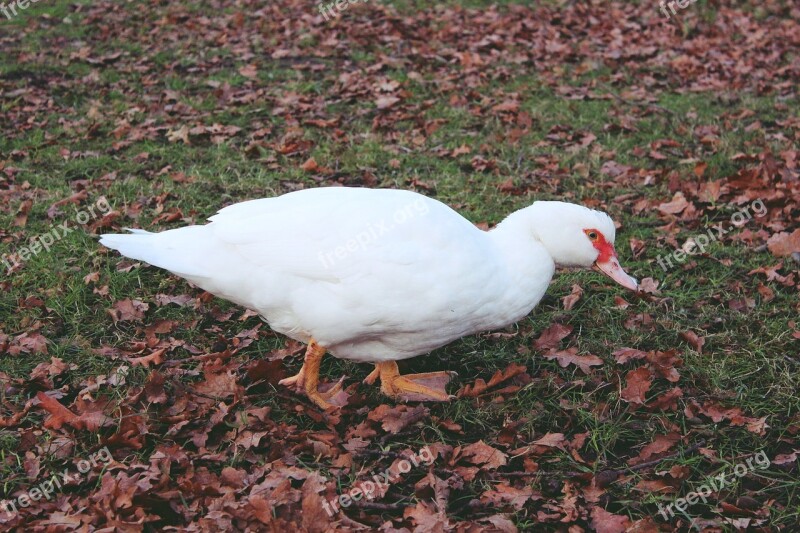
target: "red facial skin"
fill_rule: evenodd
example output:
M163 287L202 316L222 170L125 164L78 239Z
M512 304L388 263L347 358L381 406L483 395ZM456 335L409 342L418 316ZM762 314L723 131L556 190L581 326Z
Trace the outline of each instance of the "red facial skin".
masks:
M613 257L616 257L616 253L613 244L609 243L601 232L596 229L590 228L583 231L589 237L593 245L598 250L599 255L596 261L598 263L605 263ZM596 239L591 239L591 234L596 234Z
M616 282L629 290L638 291L638 282L624 271L620 265L613 244L607 241L602 233L593 228L583 230L598 252L598 256L594 264L595 268L609 277Z

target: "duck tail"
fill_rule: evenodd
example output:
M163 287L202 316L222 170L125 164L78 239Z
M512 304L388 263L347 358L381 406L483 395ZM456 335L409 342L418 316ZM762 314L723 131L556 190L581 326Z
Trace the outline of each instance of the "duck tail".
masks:
M139 229L124 228L130 234L102 234L99 242L104 246L117 251L129 258L146 262L150 264L170 271L180 276L188 278L202 278L208 276L202 266L213 251L203 226L188 226L158 233L154 233Z

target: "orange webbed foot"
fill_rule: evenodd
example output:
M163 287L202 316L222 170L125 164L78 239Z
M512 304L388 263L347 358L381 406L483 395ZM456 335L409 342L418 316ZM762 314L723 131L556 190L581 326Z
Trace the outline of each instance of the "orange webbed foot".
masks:
M280 380L279 384L289 387L293 387L299 392L303 390L311 401L324 410L345 405L348 397L347 393L343 391L344 376L337 382L324 391L319 391L319 367L326 350L320 346L312 339L309 343L306 351L304 363L297 375Z
M449 401L455 397L446 392L445 387L455 374L454 372L442 371L416 374L400 375L396 361L377 363L375 369L364 381L372 384L379 376L381 380L381 389L384 394L394 398L409 401Z

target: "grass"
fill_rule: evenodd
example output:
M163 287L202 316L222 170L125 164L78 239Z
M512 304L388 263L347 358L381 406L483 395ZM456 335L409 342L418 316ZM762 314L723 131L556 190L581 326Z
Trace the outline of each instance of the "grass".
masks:
M570 100L556 93L539 75L522 69L477 87L465 106L451 106L429 74L409 81L405 67L388 67L383 77L403 81L411 113L388 128L377 127L373 100L343 97L337 86L334 60L325 60L325 71L296 70L278 61L259 61L258 84L270 98L294 93L313 102L328 99L319 111L342 120L336 128L301 127L260 99L233 105L220 104L214 86L228 83L232 92L251 83L237 72L242 63L229 44L201 56L195 43L184 43L191 52L175 65L182 43L159 51L112 37L92 42L92 58L115 52L146 56L163 75L119 68L114 61L91 64L67 60L91 35L81 22L90 4L45 6L46 0L11 23L17 32L45 12L53 18L15 40L14 52L46 52L57 39L64 48L26 65L6 50L0 60L6 90L59 80L51 94L52 109L40 104L33 113L37 127L16 127L11 121L25 114L23 97L0 98L6 132L0 141L1 165L27 193L2 200L0 253L13 252L103 195L119 214L112 224L159 230L204 220L222 206L238 201L338 182L408 188L415 179L431 185L431 193L475 222L497 223L508 213L537 199L599 200L622 225L617 242L622 262L634 276L659 280L660 298L633 298L592 272L563 272L556 277L545 299L529 317L509 329L513 338L468 337L404 365L404 371L456 370L463 384L488 377L512 363L525 364L533 380L504 403L479 403L466 398L430 408L438 420L450 420L463 428L457 435L429 421L422 431L391 442L390 447L418 449L429 440L458 445L496 438L501 429L512 425L516 443L532 442L548 433L589 434L582 462L559 450L541 467L548 472L599 471L620 468L656 436L672 430L712 444L719 460L712 468L699 454L671 457L657 468L688 467L689 473L678 494L695 490L717 471L727 471L761 449L773 456L782 439L795 436L798 417L797 342L788 323L797 320L797 291L748 271L777 263L767 252L728 242L713 244L706 256L664 273L655 258L672 251L655 213L614 199L634 193L638 199L670 201L669 172L686 181L693 175L694 160L707 162L708 181L732 175L744 166L734 154L786 149L785 141L752 128L753 117L735 118L747 109L765 126L797 114L798 99L746 93L731 101L713 93L661 92L654 103L666 112L645 113L647 106L624 99L625 85L608 85L608 73L602 70L575 78L576 86L595 80L617 98ZM207 353L219 338L229 339L259 323L258 319L217 321L214 309L242 311L217 299L198 309L153 305L155 294L200 293L154 267L118 270L119 257L101 248L82 226L2 280L0 332L11 337L36 330L48 339L48 354L0 355L0 373L26 380L36 366L57 356L70 366L52 385L79 390L95 375L109 375L120 363L95 353L102 345L122 348L144 338L143 327L162 319L195 326L173 330L172 336ZM644 412L619 399L620 379L628 369L615 364L611 353L623 345L644 350L680 350L683 360L679 385L685 393L674 412ZM535 355L530 342L555 321L574 327L570 346L601 357L605 364L589 375ZM797 522L800 509L794 496L800 484L792 472L771 468L757 473L763 492L782 504L772 509L770 524L785 527ZM752 417L767 417L769 428L763 438L738 426L685 416L682 407L690 400L721 399ZM639 471L610 486L610 511L637 519L656 515L656 503L671 503L673 496L643 495L636 486L644 474ZM19 432L0 428L0 496L25 484ZM238 126L244 131L215 142L205 136L191 136L192 144L170 142L164 133L186 124ZM508 141L509 119L489 109L512 93L519 94L519 109L530 115L530 128L514 142ZM257 403L271 407L271 417L306 431L321 426L280 399L265 395ZM142 324L114 323L107 311L113 302L133 297L151 305ZM608 160L654 173L659 179L614 180L602 170ZM323 363L323 375L365 378L369 367L329 358ZM282 339L265 334L236 357L248 362L285 345ZM352 68L366 68L391 47L379 44L351 51ZM570 149L571 141L553 140L559 129L568 135L591 133L598 139L587 148ZM81 206L63 206L50 218L49 206L85 188L89 199ZM668 138L678 144L662 161L648 157L652 143ZM705 231L710 219L680 224L677 242ZM335 171L335 177L306 173L299 167L308 156ZM583 298L568 312L559 302L576 282L584 288ZM152 371L136 367L126 376L126 388L143 386ZM713 149L698 140L698 126L717 128L719 138ZM1 401L23 406L28 398L22 388L5 389ZM265 145L249 151L250 134L261 127L272 130ZM276 148L294 137L311 147L292 156ZM489 487L476 480L452 503L455 507ZM694 350L679 334L691 330L706 339L702 354ZM23 199L33 200L24 228L13 224ZM637 116L636 131L607 127L626 115ZM496 171L480 172L470 163L476 154L494 162ZM753 306L746 314L730 308L728 301L751 297ZM513 518L519 528L534 527L535 516L520 512ZM115 137L119 127L142 128L143 138ZM171 10L163 6L139 14L151 23ZM362 388L371 407L384 401L376 388ZM714 516L714 505L692 506L690 516ZM497 186L509 177L523 194L509 195ZM629 238L648 243L639 257L631 257ZM415 139L425 124L439 124L420 146ZM674 385L658 379L647 399L669 390ZM39 426L43 414L31 409L22 422ZM440 155L465 144L472 152L455 158ZM99 443L97 434L76 441L86 451ZM184 73L215 58L220 65L200 72ZM532 486L546 493L549 477L532 479ZM767 302L757 289L765 284L775 293ZM733 495L748 492L747 480L730 489ZM160 214L181 212L181 219L165 223ZM721 204L718 222L736 208ZM177 92L177 98L153 100L167 91ZM620 295L631 304L625 309L614 304ZM83 278L96 271L99 280L86 284ZM309 468L328 468L306 456ZM296 370L299 362L287 359L287 370ZM60 458L42 466L55 470ZM113 389L121 402L126 389ZM24 437L47 441L49 434ZM191 181L175 181L182 172ZM72 24L59 23L69 13ZM170 357L187 356L178 349Z

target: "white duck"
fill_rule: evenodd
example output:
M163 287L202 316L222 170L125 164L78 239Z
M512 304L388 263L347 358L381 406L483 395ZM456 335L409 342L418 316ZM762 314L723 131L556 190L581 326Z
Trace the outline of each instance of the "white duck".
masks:
M366 383L380 378L382 391L389 396L420 400L448 400L444 387L451 373L441 372L400 376L396 361L427 353L463 336L507 326L523 318L541 301L557 266L594 266L628 289L637 290L637 281L622 270L614 248L615 226L607 214L574 204L541 200L511 214L494 229L485 233L441 202L410 191L333 187L302 190L278 197L248 201L226 207L210 218L210 223L154 233L131 229L132 234L105 234L100 242L124 255L168 270L209 292L260 313L274 330L308 345L303 366L297 375L280 383L299 387L320 407L329 408L342 383L325 393L317 391L320 362L326 351L337 357L376 364Z

